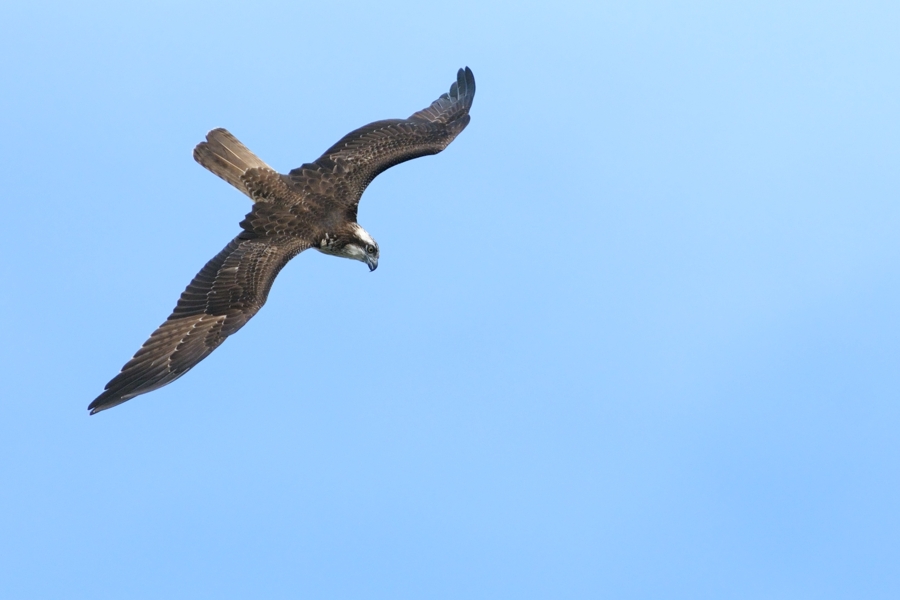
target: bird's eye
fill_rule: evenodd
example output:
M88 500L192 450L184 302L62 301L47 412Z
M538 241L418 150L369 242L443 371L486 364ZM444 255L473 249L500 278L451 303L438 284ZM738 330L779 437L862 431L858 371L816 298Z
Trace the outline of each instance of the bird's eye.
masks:
M366 252L370 255L374 255L376 251L376 250L375 246L371 245L367 245L366 248Z

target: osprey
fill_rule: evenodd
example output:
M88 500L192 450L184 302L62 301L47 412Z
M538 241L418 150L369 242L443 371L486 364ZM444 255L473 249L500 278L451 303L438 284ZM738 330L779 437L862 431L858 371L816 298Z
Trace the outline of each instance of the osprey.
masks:
M204 266L182 294L170 317L159 327L88 407L91 415L171 383L191 369L252 318L264 304L275 277L292 258L310 247L326 254L362 261L374 272L378 265L379 246L357 222L357 205L367 185L380 173L401 162L443 151L467 125L475 90L474 74L468 67L459 70L450 91L408 118L376 121L347 134L315 161L279 175L225 129L213 129L192 153L197 162L247 195L255 204L240 225L242 230L227 246Z

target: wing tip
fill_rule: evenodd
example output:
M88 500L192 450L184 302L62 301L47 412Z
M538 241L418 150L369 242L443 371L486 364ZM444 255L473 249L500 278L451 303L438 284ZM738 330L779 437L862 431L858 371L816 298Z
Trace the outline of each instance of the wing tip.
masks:
M410 118L416 120L422 120L433 123L440 122L446 125L459 121L462 115L468 113L472 105L475 92L475 81L473 71L467 66L466 67L458 69L456 79L451 85L448 92L442 94L426 108L416 112Z
M464 99L467 106L470 107L475 94L476 88L474 75L471 69L467 66L458 70L457 77L457 82L453 85L458 91L458 97Z
M90 416L94 415L98 413L123 403L130 398L117 398L109 395L109 390L106 390L87 406Z

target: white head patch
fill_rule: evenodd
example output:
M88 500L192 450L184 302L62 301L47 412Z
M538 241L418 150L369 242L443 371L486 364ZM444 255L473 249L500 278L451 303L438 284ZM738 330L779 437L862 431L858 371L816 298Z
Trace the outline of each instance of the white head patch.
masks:
M365 231L362 227L355 223L353 225L354 231L359 239L368 244L375 246L377 245L374 240L367 231Z

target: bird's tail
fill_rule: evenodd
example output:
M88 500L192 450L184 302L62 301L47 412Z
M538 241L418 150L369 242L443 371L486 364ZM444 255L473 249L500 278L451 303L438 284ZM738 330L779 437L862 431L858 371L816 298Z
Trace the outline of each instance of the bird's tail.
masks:
M241 178L249 169L258 168L273 170L224 128L218 128L210 131L207 135L207 139L196 146L193 153L194 158L198 163L243 192L252 197Z

